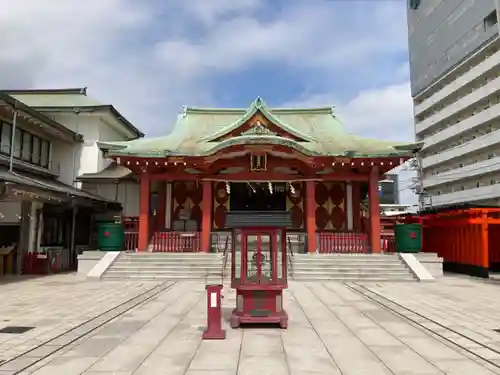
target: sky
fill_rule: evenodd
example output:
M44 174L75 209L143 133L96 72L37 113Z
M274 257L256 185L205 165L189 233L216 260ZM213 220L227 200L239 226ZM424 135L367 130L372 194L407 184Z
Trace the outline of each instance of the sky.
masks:
M406 0L84 0L0 0L0 89L88 87L88 95L106 104L112 104L128 119L149 136L163 135L171 130L183 105L205 107L246 107L259 95L272 107L336 106L336 112L347 130L359 135L401 141L414 141L413 120L409 81L406 14ZM415 204L416 200L409 187L412 173L402 172L400 176L400 192L403 203Z

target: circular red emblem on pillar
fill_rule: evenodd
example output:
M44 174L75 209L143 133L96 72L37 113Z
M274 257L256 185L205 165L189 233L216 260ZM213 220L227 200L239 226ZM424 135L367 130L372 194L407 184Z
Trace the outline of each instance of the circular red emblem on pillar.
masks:
M110 233L107 231L106 230L103 234L105 238L106 236L106 238L110 236Z
M415 239L417 237L415 232L410 232L410 237L411 239Z

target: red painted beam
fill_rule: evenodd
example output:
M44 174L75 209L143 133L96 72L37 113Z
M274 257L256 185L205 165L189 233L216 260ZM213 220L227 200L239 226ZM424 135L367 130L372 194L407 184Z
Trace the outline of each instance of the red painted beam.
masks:
M227 181L270 181L274 180L279 181L297 181L304 180L327 181L368 181L369 175L349 173L335 173L323 175L298 175L269 172L245 172L230 174L192 174L185 172L178 172L174 173L167 173L151 174L151 180L182 181L208 180Z

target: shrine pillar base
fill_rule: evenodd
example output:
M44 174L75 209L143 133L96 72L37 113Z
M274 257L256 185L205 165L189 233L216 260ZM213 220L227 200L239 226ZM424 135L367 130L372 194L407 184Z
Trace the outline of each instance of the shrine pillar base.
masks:
M241 289L237 288L237 305L232 314L230 322L232 328L237 328L242 324L279 324L282 329L286 329L288 325L288 316L286 312L283 308L283 289L251 290L253 289Z

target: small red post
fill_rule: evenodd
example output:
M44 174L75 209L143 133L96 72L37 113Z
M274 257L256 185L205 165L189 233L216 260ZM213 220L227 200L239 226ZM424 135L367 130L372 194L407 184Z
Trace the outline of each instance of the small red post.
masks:
M225 339L226 337L226 332L222 328L221 294L222 289L224 285L206 285L207 297L207 327L204 332L202 337L204 340Z

